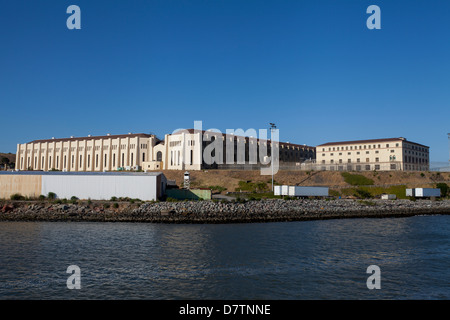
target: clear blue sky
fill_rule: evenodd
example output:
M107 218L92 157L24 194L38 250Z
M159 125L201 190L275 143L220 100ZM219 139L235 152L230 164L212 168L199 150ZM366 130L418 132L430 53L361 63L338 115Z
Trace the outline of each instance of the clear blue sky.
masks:
M82 0L12 1L0 0L0 107L1 127L0 152L16 152L16 144L44 138L129 133L154 133L161 137L178 128L192 128L195 120L203 120L203 129L262 129L274 122L280 130L280 140L312 145L333 141L396 137L402 136L431 147L431 161L448 161L448 134L450 130L450 0L415 1L343 0L158 0L108 1ZM72 3L81 7L81 30L68 30L66 8ZM381 30L368 30L366 8L372 4L381 7Z

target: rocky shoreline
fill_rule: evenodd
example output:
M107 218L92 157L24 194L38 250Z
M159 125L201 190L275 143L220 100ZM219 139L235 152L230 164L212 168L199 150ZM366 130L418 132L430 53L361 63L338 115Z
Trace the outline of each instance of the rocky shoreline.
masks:
M366 201L342 199L336 200L318 200L314 199L294 200L272 199L274 200L247 201L243 203L235 202L194 201L144 203L138 204L121 203L114 208L107 203L100 202L69 204L59 204L37 201L0 203L0 221L79 221L102 222L137 222L160 223L239 223L262 222L299 221L312 220L352 218L368 218L405 217L417 215L425 215L450 214L450 200L442 200L438 201L424 200L413 201L407 200L370 200Z

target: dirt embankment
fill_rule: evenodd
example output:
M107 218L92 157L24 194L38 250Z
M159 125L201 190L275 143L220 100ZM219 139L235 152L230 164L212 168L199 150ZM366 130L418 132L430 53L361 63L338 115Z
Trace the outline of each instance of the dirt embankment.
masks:
M261 175L259 170L243 171L245 170L204 170L200 171L190 171L191 183L191 187L201 187L220 186L225 188L229 191L234 191L239 188L239 181L264 182L271 186L271 175ZM373 185L378 186L406 185L408 187L435 187L436 183L443 182L450 183L450 172L377 172L371 171L369 172L358 172L357 174L362 175L373 181ZM278 171L274 177L275 184L310 186L327 186L331 188L341 188L352 187L344 179L341 172L323 171ZM163 172L168 180L175 180L178 186L182 186L183 182L184 171L172 170L164 170Z

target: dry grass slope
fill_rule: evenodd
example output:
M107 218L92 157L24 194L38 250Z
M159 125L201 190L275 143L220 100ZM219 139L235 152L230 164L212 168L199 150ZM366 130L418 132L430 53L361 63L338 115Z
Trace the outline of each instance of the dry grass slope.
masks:
M199 187L220 186L225 188L229 191L235 191L239 186L239 181L264 182L271 186L271 175L261 175L259 170L246 171L230 170L204 170L202 171L190 171L192 187ZM446 172L439 173L435 172L377 172L371 171L367 172L350 173L353 174L359 174L369 179L373 180L373 186L386 187L400 185L405 185L408 187L435 187L436 183L443 182L450 183L450 173ZM346 182L341 172L321 171L279 171L274 177L275 184L312 186L328 186L332 189L338 189L354 187ZM184 171L165 170L164 173L169 180L175 180L177 184L182 187Z

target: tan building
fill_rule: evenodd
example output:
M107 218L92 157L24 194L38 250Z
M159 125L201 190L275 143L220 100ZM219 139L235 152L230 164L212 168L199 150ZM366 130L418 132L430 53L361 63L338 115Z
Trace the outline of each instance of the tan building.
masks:
M134 134L131 133L123 135L91 136L75 138L36 140L23 144L17 145L16 162L16 169L21 170L36 170L49 171L53 170L66 171L107 171L138 168L144 161L153 160L153 155L152 151L154 146L159 140L153 135L145 134Z
M336 142L331 142L316 146L316 170L362 171L378 170L382 171L399 170L410 171L422 171L429 170L429 147L424 145L409 141L406 138L396 138L365 140Z
M272 148L272 142L268 140L210 131L191 129L185 129L170 135L166 135L165 143L169 145L167 150L166 169L192 170L211 169L258 169L266 164L261 163L262 158L270 157ZM303 162L315 159L316 148L311 146L288 143L289 142L274 142L274 147L277 151L279 164L284 168L299 165Z
M260 153L269 156L272 146L272 141L200 130L189 129L178 131L172 134L166 134L163 142L151 134L133 134L78 137L58 139L36 140L17 146L16 161L16 170L31 170L50 171L55 170L72 172L95 172L125 170L141 170L145 171L166 170L237 169L257 169L261 164ZM277 142L276 146L279 152L279 161L281 165L297 165L305 161L312 161L315 157L315 147L281 142ZM231 149L226 148L231 145Z

